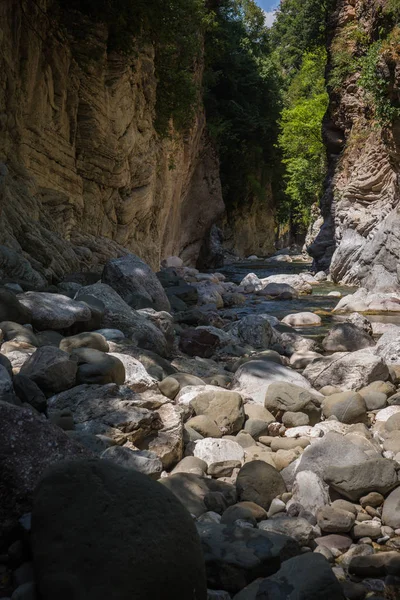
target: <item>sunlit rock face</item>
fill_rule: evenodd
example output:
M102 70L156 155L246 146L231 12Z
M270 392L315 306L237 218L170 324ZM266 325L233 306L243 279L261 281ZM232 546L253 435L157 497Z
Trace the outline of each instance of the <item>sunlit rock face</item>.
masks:
M317 236L310 245L310 251L318 268L330 268L333 280L363 286L369 289L391 290L399 285L397 267L400 255L400 178L400 126L395 123L384 130L375 123L366 102L366 97L359 83L360 72L353 69L340 88L330 93L330 104L324 124L324 135L328 153L329 172L325 193L321 203L321 210L324 222ZM329 49L331 62L341 40L346 39L346 33L353 24L372 41L379 25L378 12L374 8L374 3L363 0L341 0L331 20ZM385 51L382 55L379 66L386 80L392 100L398 98L400 82L400 56L394 45L393 50ZM356 52L354 37L347 36L348 50Z

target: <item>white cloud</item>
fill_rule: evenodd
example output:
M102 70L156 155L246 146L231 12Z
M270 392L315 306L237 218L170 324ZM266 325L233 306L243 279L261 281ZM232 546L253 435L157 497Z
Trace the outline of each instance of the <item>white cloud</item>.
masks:
M271 27L273 24L276 18L276 11L269 11L271 12L264 11L265 19L265 23L267 27Z

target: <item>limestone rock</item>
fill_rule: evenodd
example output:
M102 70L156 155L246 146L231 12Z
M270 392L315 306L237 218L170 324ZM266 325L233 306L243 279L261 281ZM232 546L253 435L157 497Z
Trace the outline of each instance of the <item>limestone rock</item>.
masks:
M352 352L366 348L376 346L372 336L352 323L341 323L333 326L323 340L322 345L325 351L330 352Z
M181 502L192 515L198 517L205 513L208 509L206 505L212 495L217 494L222 500L225 505L224 510L229 506L236 503L236 490L231 484L209 478L202 477L192 473L184 472L178 472L160 480L161 484L167 487Z
M322 411L326 419L334 415L340 422L350 424L360 422L365 422L367 417L367 410L364 398L359 394L355 392L341 392L343 393L334 394L325 398L322 404Z
M29 410L17 407L5 402L0 402L0 465L1 477L0 489L2 501L0 505L0 533L23 514L31 510L32 496L34 489L48 466L56 462L68 459L90 456L90 453L79 444L70 439L62 430L39 417Z
M273 499L279 495L287 491L286 486L282 477L276 469L263 461L255 460L244 465L239 472L236 483L239 501L250 501L257 504L266 510L268 510Z
M143 308L142 300L146 300L148 306L160 311L170 311L170 303L159 280L147 264L137 256L133 254L129 254L125 256L111 260L105 264L102 276L102 282L111 286L131 307L136 309Z
M169 469L181 460L183 452L183 425L181 412L172 403L167 403L157 409L157 413L149 413L153 416L161 420L161 426L156 437L151 440L148 445L148 449L155 453L160 459L165 469Z
M242 365L236 372L233 382L232 389L238 392L244 397L249 398L258 404L264 406L265 396L270 385L276 382L286 382L300 387L307 390L311 388L310 383L303 376L284 366L270 361L252 360Z
M105 307L103 322L103 327L113 328L121 330L126 336L131 338L138 346L155 352L161 356L167 356L169 352L168 345L164 335L154 324L134 310L109 286L103 283L97 283L92 285L81 288L77 295L77 299L84 296L90 295L102 301Z
M348 353L338 353L315 360L307 366L303 374L317 390L327 385L337 386L349 390L357 390L375 381L380 380L384 381L389 378L389 372L385 363L381 358L376 356L369 349Z
M395 462L381 457L377 457L357 464L342 466L329 465L324 474L324 480L332 487L341 494L352 501L357 501L368 493L374 491L384 494L390 491L399 484Z
M118 360L124 365L125 375L124 383L134 391L137 392L142 392L148 389L156 388L156 381L147 372L142 363L137 360L133 357L126 354L116 353L109 353L109 356Z
M89 433L105 435L119 441L128 440L135 444L142 440L147 436L158 431L162 426L159 414L141 407L141 397L126 387L120 387L115 384L101 385L93 385L83 384L51 397L48 402L48 411L50 416L58 411L68 410L72 413L74 422L77 430Z
M150 477L156 480L160 478L163 467L161 462L155 453L145 450L134 450L128 447L115 445L108 448L101 453L101 458L110 461L123 467L133 469Z
M68 297L63 295L40 292L28 292L18 295L19 302L28 309L32 316L32 322L35 328L39 330L52 329L65 329L77 322L88 322L92 316L89 307L82 302L75 301Z
M83 588L88 600L113 596L117 585L120 598L140 600L151 598L202 599L207 599L204 566L199 540L191 516L166 488L137 472L106 461L87 460L74 463L69 461L48 471L35 492L32 520L32 546L36 579L43 600L53 599L66 591L73 596L80 595ZM154 563L155 548L160 560ZM102 523L100 539L98 525Z
M384 524L390 526L394 529L400 529L400 487L398 487L390 493L387 497L384 502L383 507L382 519Z
M238 461L241 465L244 460L244 452L241 446L237 443L228 439L220 439L206 438L195 443L194 456L206 462L209 468L216 463L222 463L228 461Z
M304 413L309 417L312 424L314 424L320 420L320 408L317 394L313 394L309 391L293 383L280 383L271 383L266 393L265 400L265 407L276 417L281 417L282 414L288 411L293 413L300 412Z
M179 344L182 351L190 356L198 356L206 358L211 357L220 344L220 341L218 336L205 330L199 329L187 329L181 333Z
M75 385L77 370L77 363L70 358L68 354L52 346L44 346L37 349L23 365L20 372L22 374L34 381L45 394L58 393L73 387Z
M223 390L217 391L200 392L190 403L191 406L194 410L196 415L205 415L215 421L223 434L233 434L238 432L243 426L245 417L242 398L239 393Z
M270 323L271 317L268 315L259 314L261 315L249 315L241 319L231 327L230 331L237 336L242 343L247 344L257 349L268 349L274 344L279 341L279 336Z
M317 315L313 313L309 312L303 312L299 313L296 313L288 315L282 319L282 323L286 324L293 327L312 326L317 326L321 324L321 318Z

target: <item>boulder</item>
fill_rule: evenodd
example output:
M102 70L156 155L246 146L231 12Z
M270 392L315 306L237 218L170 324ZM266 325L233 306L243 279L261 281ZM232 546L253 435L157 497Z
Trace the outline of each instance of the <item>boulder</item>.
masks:
M145 438L161 429L162 425L159 413L141 407L141 397L127 387L120 387L115 384L99 385L93 385L83 384L51 397L48 402L48 408L49 416L66 410L71 412L77 430L89 433L105 435L120 442L129 441L136 445Z
M202 543L207 575L208 586L214 589L223 589L231 593L237 592L255 579L273 574L278 570L282 560L299 554L300 548L295 541L286 536L262 531L250 528L234 527L221 524L198 524L198 529Z
M186 426L189 427L197 432L204 438L221 438L222 435L221 431L215 421L205 415L199 415L192 418L187 421Z
M223 434L234 434L241 430L244 424L245 416L242 397L239 393L223 390L218 391L213 390L200 393L191 400L190 405L193 408L196 415L205 415L215 421Z
M21 324L31 323L32 317L30 310L25 305L20 302L15 293L9 290L4 287L0 287L0 322L9 321Z
M321 508L329 504L329 498L328 487L320 476L310 471L301 471L296 474L292 489L292 499L288 502L288 508L291 503L296 503L302 506L304 510L314 514Z
M205 475L207 471L207 464L200 459L193 456L186 456L177 464L171 472L171 475L179 473L190 473L201 476Z
M111 287L103 283L98 283L81 288L77 295L77 299L89 295L94 297L101 301L105 305L105 310L102 323L103 327L121 330L125 335L133 340L138 347L150 350L162 356L168 356L169 352L169 348L164 335L151 321L131 308Z
M273 576L263 579L258 579L234 597L234 600L256 600L260 599L289 600L312 600L322 598L326 600L346 600L340 584L335 576L329 563L320 553L307 553L287 560L283 563L279 571Z
M91 455L81 445L73 441L60 429L29 410L0 401L0 492L1 496L0 511L0 535L23 514L31 510L32 498L33 491L48 466L56 462L70 458L79 458Z
M23 365L19 373L34 381L43 392L48 395L64 391L74 386L76 381L77 367L77 363L67 353L52 346L43 346L37 349Z
M21 374L18 374L13 377L13 382L15 393L21 402L29 404L36 410L42 413L46 413L47 409L47 400L45 395L35 382L31 379Z
M312 294L312 286L307 282L306 277L302 274L278 274L267 277L261 280L264 287L271 283L282 283L290 285L293 288L300 294Z
M377 458L370 458L362 462L348 465L336 466L332 464L327 467L323 476L325 481L334 489L342 495L352 501L359 501L360 498L373 491L378 492L385 495L399 484L396 468L396 462L377 456Z
M183 451L183 427L182 416L179 408L170 403L166 403L158 408L156 413L150 413L156 415L161 421L161 427L156 435L148 444L148 449L155 453L160 459L163 465L164 469L169 469L182 459Z
M206 438L196 442L194 452L194 456L202 460L207 463L209 469L214 465L218 463L223 463L229 461L234 461L240 464L244 463L244 452L242 447L237 442L227 439L222 439Z
M278 382L294 384L308 391L311 387L310 383L303 376L284 366L271 361L252 360L242 365L236 372L233 381L232 389L238 392L244 397L249 398L254 402L263 406L267 391L271 384Z
M387 312L396 312L400 311L400 297L396 292L388 293L380 292L378 293L370 292L364 288L360 288L353 295L347 295L341 299L333 311L339 313L347 313L358 312L362 313Z
M59 345L60 349L68 353L70 353L79 348L91 348L103 352L109 352L109 346L104 336L99 333L93 332L84 332L73 336L67 337L62 339Z
M90 348L78 348L72 352L71 359L77 362L78 367L76 380L78 384L98 384L102 385L110 383L115 383L119 385L123 385L125 381L125 371L124 364L118 359L106 353Z
M155 453L145 450L134 450L128 447L115 445L109 447L101 453L101 458L112 462L126 468L135 470L156 480L160 478L163 467L162 463Z
M370 457L361 449L350 441L347 437L338 433L332 431L327 433L321 438L315 441L305 449L302 455L296 472L305 471L311 471L315 473L324 480L327 470L332 466L343 467L359 465L369 460Z
M244 520L256 525L257 522L268 518L267 512L263 508L252 502L240 502L227 508L224 512L221 519L221 524L228 525L234 525L236 520Z
M148 265L137 256L133 254L129 254L125 256L111 260L105 264L102 276L102 282L107 284L115 290L128 305L135 309L142 308L146 306L154 308L155 310L170 311L170 303L160 282L155 274Z
M208 510L207 503L211 501L214 494L221 498L225 506L224 511L229 506L236 503L236 490L231 484L209 478L199 476L195 474L186 472L178 472L160 480L161 484L168 488L180 501L193 516L198 517L202 515Z
M272 466L261 460L255 460L245 464L240 470L236 482L237 493L239 501L249 501L257 504L266 510L268 510L273 499L287 491L285 483L279 472Z
M280 515L265 521L261 521L258 527L264 531L274 532L286 535L296 540L301 546L307 546L311 543L315 536L315 532L313 527L307 519L300 517L279 516Z
M2 331L5 341L11 341L24 343L33 346L38 347L40 344L37 336L36 336L31 328L11 321L4 321L0 323L0 330Z
M396 529L400 529L400 487L398 487L390 493L385 500L383 505L382 520L384 524L391 527L396 530Z
M274 298L289 299L293 299L297 297L297 292L291 285L284 283L269 283L259 291L260 295L270 296Z
M322 345L326 352L354 352L366 348L375 346L375 342L371 336L362 329L351 323L341 323L333 326L323 340Z
M241 343L250 345L252 347L258 349L267 349L279 341L279 335L275 330L271 324L271 318L269 315L259 314L253 314L244 317L241 319L230 328L230 332L239 339Z
M301 313L290 314L282 319L282 323L283 323L292 327L315 326L321 325L321 318L317 315L313 313L309 312L299 312Z
M290 383L271 383L267 390L265 397L265 406L279 421L283 414L288 411L293 412L301 412L306 414L309 418L311 423L314 424L320 421L320 412L321 414L320 403L317 394L313 394L308 390L303 387Z
M383 336L379 340L376 346L375 351L376 355L381 357L387 364L396 364L400 363L400 329L398 332L395 327L392 331L388 332L383 334Z
M35 493L32 517L32 548L36 581L41 599L46 600L63 597L78 597L82 595L88 600L113 597L117 589L120 600L147 600L151 598L185 600L206 600L207 596L203 559L198 536L190 515L166 488L137 472L106 461L86 460L75 463L68 461L49 470L45 475Z
M179 346L182 351L190 356L197 356L205 358L211 357L219 346L220 342L219 336L215 335L215 334L203 329L197 329L192 328L182 331L179 342Z
M338 353L315 360L307 366L303 373L304 377L307 378L316 389L329 385L335 386L349 390L358 390L375 381L386 381L389 377L389 373L388 368L382 358L375 356L369 349L364 349L356 352L348 353Z
M248 273L242 280L240 283L240 287L245 289L250 289L254 291L262 290L264 286L263 282L259 279L257 275L253 273Z
M7 368L0 363L0 401L5 402L9 402L13 404L18 404L17 403L14 391L12 378Z
M372 578L374 579L391 575L400 576L400 554L397 552L391 552L389 551L376 554L361 556L355 556L350 560L349 569L349 574L362 578Z
M361 329L367 334L371 336L373 335L373 325L369 319L363 315L355 312L348 315L347 314L344 318L347 323L350 323Z
M355 523L355 515L351 512L337 508L334 508L330 506L324 506L317 511L317 523L323 533L334 533L349 532Z
M361 422L366 422L367 418L367 410L364 398L359 394L355 392L342 392L325 397L322 405L322 411L326 419L333 416L343 423L350 424Z
M85 303L74 300L65 295L42 292L28 292L18 295L18 300L32 315L32 323L37 330L42 330L51 329L60 330L68 328L77 322L89 322L91 318L91 312L89 308Z
M119 361L123 365L125 373L125 378L123 383L136 392L143 392L148 389L156 388L156 380L150 376L141 362L135 358L127 354L111 352L108 356Z

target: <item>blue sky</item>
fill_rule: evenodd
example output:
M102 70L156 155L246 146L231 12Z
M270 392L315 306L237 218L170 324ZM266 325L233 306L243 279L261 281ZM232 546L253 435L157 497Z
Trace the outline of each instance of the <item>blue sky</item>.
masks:
M256 0L257 4L265 11L266 15L266 21L267 25L271 26L274 20L274 10L278 7L279 3L279 0Z

